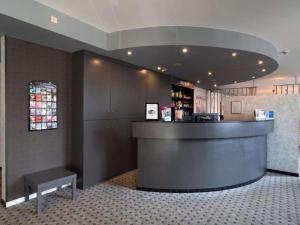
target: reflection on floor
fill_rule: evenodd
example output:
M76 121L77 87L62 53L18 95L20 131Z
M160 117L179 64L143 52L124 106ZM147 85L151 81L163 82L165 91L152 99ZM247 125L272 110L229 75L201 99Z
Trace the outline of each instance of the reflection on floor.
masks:
M69 187L61 192L56 192L46 196L44 204L45 208L44 213L40 216L35 215L35 201L32 201L6 209L0 206L0 224L12 225L23 224L54 224L58 225L69 224L73 225L78 224L82 225L103 224L111 224L115 225L132 224L140 225L145 224L169 224L173 225L178 224L196 224L215 225L224 224L231 225L236 224L240 225L247 224L259 225L274 224L278 224L291 225L300 224L300 178L270 173L256 183L239 188L223 191L203 193L178 194L168 193L159 193L136 191L135 186L136 171L132 171L107 182L98 185L84 191L79 191L79 195L77 200L73 201L69 199L70 193Z

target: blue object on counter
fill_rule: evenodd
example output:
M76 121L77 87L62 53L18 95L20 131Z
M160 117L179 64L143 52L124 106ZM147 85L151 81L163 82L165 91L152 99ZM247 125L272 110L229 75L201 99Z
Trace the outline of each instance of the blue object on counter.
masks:
M274 111L268 111L267 118L269 120L274 120Z

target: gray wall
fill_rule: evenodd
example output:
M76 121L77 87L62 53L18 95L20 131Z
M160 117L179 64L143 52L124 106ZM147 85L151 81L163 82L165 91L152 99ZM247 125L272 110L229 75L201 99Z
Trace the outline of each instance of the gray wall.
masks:
M89 45L104 49L106 48L107 36L105 32L65 14L32 0L28 1L10 0L0 0L0 14L6 15L10 17L24 22L46 30L54 32L58 34L55 38L53 35L50 39L48 35L40 35L36 33L32 36L31 30L26 30L31 27L23 26L23 29L19 30L12 30L9 25L7 26L1 26L3 22L5 25L5 19L4 17L0 23L0 34L2 31L4 34L11 35L15 34L19 38L27 38L27 40L44 42L44 44L51 42L55 45L51 39L55 39L57 41L57 37L60 35L79 41L89 44ZM56 24L51 23L50 18L52 15L58 17L60 23ZM17 24L13 23L10 25L14 26Z
M77 65L72 72L72 55L68 53L39 45L7 37L6 46L6 79L5 83L6 137L6 201L10 201L23 196L23 176L29 173L59 166L69 166L74 161L79 162L78 166L86 170L78 171L82 174L85 173L88 177L88 186L135 168L136 168L136 144L131 135L131 121L144 119L144 105L145 101L158 102L162 104L170 104L170 95L171 83L178 81L171 77L150 71L145 74L141 73L141 68L98 56L101 60L102 74L114 77L113 83L95 84L90 75L85 81L77 76L84 69L74 61ZM33 132L28 132L28 83L33 80L48 80L58 85L58 129L45 131ZM112 92L111 106L109 115L105 115L98 111L102 108L107 108L101 99L94 101L95 96L101 96L101 91L107 88ZM82 145L90 151L81 155L77 154L76 147ZM76 133L72 138L72 129L80 132ZM72 139L77 141L72 147ZM126 85L128 85L125 89L121 89Z
M6 38L6 80L5 84L6 100L6 167L7 201L23 196L23 175L29 173L54 167L67 165L67 154L70 147L71 111L72 58L71 54L49 48L10 38ZM50 81L57 85L58 89L58 129L45 131L33 132L28 132L28 109L29 105L28 98L28 83L33 80L43 80Z
M243 96L227 97L223 98L223 102L224 116L225 120L250 120L254 119L254 109L274 110L275 114L274 128L274 132L268 135L268 164L267 162L268 169L272 169L282 171L295 173L299 173L299 140L298 142L299 134L299 101L298 96L292 95L285 95L281 96ZM242 101L242 114L231 114L231 101Z
M5 163L5 112L5 56L5 40L4 36L1 36L0 43L0 53L1 57L0 70L0 151L1 157L0 155L1 161L1 199L6 200L6 178L5 173L6 175L5 169L6 169L4 165Z

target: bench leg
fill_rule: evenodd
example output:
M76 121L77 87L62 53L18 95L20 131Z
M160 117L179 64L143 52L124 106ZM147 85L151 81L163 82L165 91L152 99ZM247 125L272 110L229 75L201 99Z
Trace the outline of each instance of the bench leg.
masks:
M75 200L76 198L76 182L77 184L76 179L75 177L72 182L72 199Z
M38 188L37 195L37 205L36 203L37 214L40 214L42 211L42 191L39 189Z
M24 186L24 191L25 197L25 201L26 203L29 199L29 187L25 181Z

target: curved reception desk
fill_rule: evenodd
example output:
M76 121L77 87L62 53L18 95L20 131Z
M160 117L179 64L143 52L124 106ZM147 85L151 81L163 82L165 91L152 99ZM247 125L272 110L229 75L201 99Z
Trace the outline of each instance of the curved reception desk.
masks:
M173 192L190 192L213 191L236 187L248 184L261 178L266 173L267 141L267 134L273 131L274 121L226 121L222 122L192 123L193 122L175 122L171 123L163 122L133 122L133 137L138 138L138 166L137 189L150 191Z

